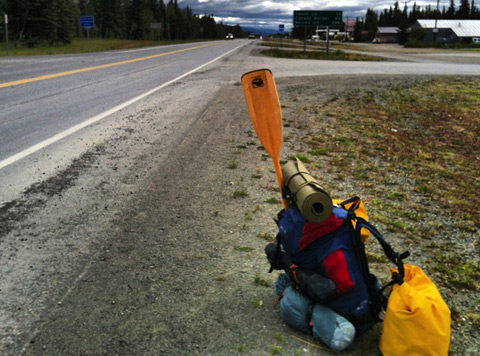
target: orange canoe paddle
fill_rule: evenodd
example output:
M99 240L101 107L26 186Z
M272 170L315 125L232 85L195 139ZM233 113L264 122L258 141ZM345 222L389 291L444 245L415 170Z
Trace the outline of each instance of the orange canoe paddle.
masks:
M248 111L252 125L261 143L273 161L279 187L282 193L282 174L280 164L280 153L282 145L283 136L282 131L282 118L280 104L274 79L270 70L266 69L262 69L243 74L241 80ZM288 206L285 199L282 199L285 210Z

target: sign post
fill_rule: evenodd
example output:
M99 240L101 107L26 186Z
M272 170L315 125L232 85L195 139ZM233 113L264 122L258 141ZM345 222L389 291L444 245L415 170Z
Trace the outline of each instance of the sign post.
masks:
M162 23L150 23L150 28L152 31L152 42L154 39L154 30L156 29L160 30L158 32L158 40L160 41L162 25Z
M294 11L294 26L301 27L305 27L304 46L304 52L306 52L306 27L315 27L319 26L323 27L327 27L327 43L326 52L328 57L329 49L329 31L330 27L341 27L342 22L343 11L327 11L305 10L301 11Z
M94 27L94 16L80 16L80 26L85 29L87 30L88 45L90 45L89 30L90 29Z
M283 36L284 28L284 24L279 24L279 29L281 42L280 46L283 47Z
M9 54L9 50L8 33L8 16L6 13L4 16L5 28L6 44L6 51L7 55Z

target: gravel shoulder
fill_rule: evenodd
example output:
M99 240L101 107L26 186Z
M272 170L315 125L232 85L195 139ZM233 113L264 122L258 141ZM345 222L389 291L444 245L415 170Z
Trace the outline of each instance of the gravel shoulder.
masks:
M49 300L40 316L22 348L22 355L266 355L331 355L317 341L284 325L280 317L272 286L276 273L268 274L268 265L263 252L267 237L276 234L274 219L282 204L266 204L267 199L279 197L271 162L257 140L249 122L239 81L222 88L218 95L198 117L190 118L186 134L175 139L175 147L165 148L164 157L156 159L154 147L161 145L162 137L152 135L144 152L125 173L121 195L115 193L116 177L104 176L95 187L98 193L105 187L105 201L119 200L118 206L98 206L93 215L77 215L76 220L62 214L61 199L68 199L70 189L81 189L82 183L93 176L98 165L121 166L124 158L108 147L97 146L77 163L78 175L69 179L66 173L56 185L66 187L59 193L53 194L39 210L56 217L49 222L53 226L65 226L61 240L55 231L47 231L68 247L68 239L80 239L89 233L89 220L109 211L107 222L89 238L98 238L98 243L83 251L83 269L76 271L75 282L54 293L58 298ZM327 101L333 97L373 87L410 84L422 78L352 75L278 79L277 85L285 119L295 123L285 128L285 141L282 157L305 150L300 140L313 115L298 115L297 109L303 105ZM476 324L453 328L451 355L475 355L480 351ZM364 194L352 178L336 184L337 172L323 169L318 162L311 172L328 186L335 198ZM343 355L379 355L377 346L381 330L379 325L355 341ZM138 115L155 129L155 111L140 110ZM57 269L56 261L39 261L35 268L47 270ZM448 294L447 305L464 302L459 294ZM3 343L6 356L17 354L13 340L10 347ZM401 250L401 236L395 235L388 239ZM385 265L372 266L376 273L386 277ZM38 220L32 228L39 235L45 227ZM134 133L125 131L122 140L139 139ZM414 251L411 263L427 263ZM85 190L85 199L96 190ZM234 198L235 192L243 192L245 196ZM18 309L29 309L19 301ZM23 293L32 293L27 284ZM368 210L370 196L364 199ZM93 260L89 255L94 250Z

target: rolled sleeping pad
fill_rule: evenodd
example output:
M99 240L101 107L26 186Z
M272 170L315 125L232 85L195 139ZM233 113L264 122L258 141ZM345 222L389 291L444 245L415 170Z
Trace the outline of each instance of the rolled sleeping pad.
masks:
M293 201L300 212L307 221L315 223L319 223L328 219L332 213L333 207L333 203L331 198L324 188L313 178L302 163L297 157L296 161L290 161L282 166L283 185L286 190L290 194Z

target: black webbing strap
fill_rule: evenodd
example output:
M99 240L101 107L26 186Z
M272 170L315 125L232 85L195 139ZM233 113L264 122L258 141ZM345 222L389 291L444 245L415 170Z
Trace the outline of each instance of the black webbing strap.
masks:
M276 237L276 242L277 240L276 247L276 252L273 261L270 261L271 264L268 273L272 273L272 272L274 269L274 267L277 263L280 257L281 253L281 247L280 234L277 234Z
M340 205L342 208L346 210L350 213L352 213L359 207L361 200L358 196L354 196L356 197L353 197L341 202ZM353 204L348 208L347 209L347 205L350 205L349 204Z
M380 244L386 256L397 266L398 270L398 274L394 273L395 274L391 276L395 283L402 284L403 282L404 274L403 259L407 258L411 254L407 251L400 254L395 251L391 246L383 237L377 229L367 221L362 218L356 218L357 223L356 226L356 233L359 234L361 229L365 228L370 231Z
M324 190L320 183L316 182L313 176L308 172L299 171L293 174L283 186L281 191L282 195L282 198L287 199L293 206L298 208L295 202L295 198L298 192L300 192L304 187L309 186L318 191L323 192ZM298 175L302 177L306 181L300 185L294 194L289 187L291 180ZM313 181L309 181L304 178L303 175L307 175L312 177Z
M384 295L384 291L389 287L395 284L401 285L404 281L404 267L403 260L407 258L410 254L408 250L400 254L396 252L375 227L363 218L356 218L357 221L355 231L356 235L359 236L361 228L365 228L370 231L380 244L387 258L397 266L399 272L394 272L390 281L379 289L374 295L370 297L371 301L370 301L374 317L380 322L379 314L382 307L385 311L389 297Z

